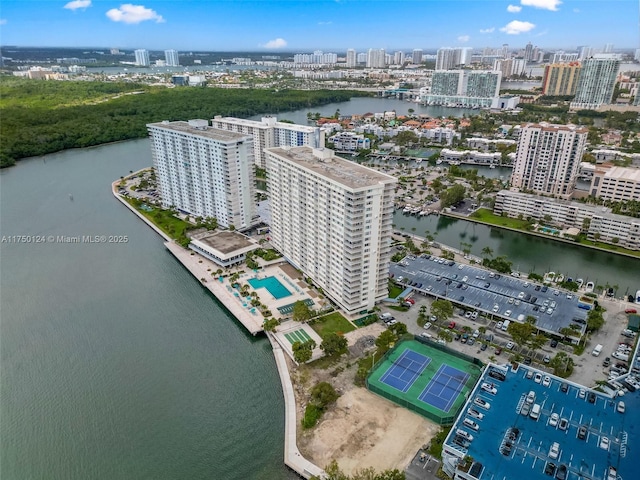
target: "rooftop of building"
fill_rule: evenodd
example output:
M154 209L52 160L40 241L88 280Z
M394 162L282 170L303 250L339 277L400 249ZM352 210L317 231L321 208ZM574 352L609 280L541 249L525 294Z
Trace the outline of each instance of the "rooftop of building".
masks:
M159 128L202 137L222 142L240 141L253 138L248 135L210 127L207 120L192 120L190 121L176 121L172 122L166 121L147 124L147 127Z
M545 122L541 122L539 123L531 123L523 124L520 128L538 128L547 131L570 131L580 133L588 133L588 128L571 124L552 124Z
M516 370L509 366L490 365L478 382L445 442L445 449L455 450L471 457L483 467L478 479L552 478L544 474L548 463L567 466L568 479L606 479L609 465L617 469L618 479L636 478L636 461L628 450L630 446L639 444L640 432L636 427L640 414L640 391L628 393L621 398L612 398L542 371L516 364ZM530 407L537 403L540 407L539 419L534 419L522 413L522 408L530 391L536 395ZM458 428L474 436L466 448L454 442ZM508 432L516 428L518 432L509 449L504 449ZM505 374L504 381L488 375L494 368ZM625 413L619 413L616 409L619 399L625 402ZM471 419L479 429L470 429L465 423L465 419ZM480 418L468 415L470 407L484 416ZM475 403L477 397L490 406L484 409ZM579 438L578 431L581 426L587 428L583 438ZM556 441L560 450L552 455L550 450ZM490 384L485 391L481 386L486 383ZM548 385L544 381L548 375Z
M611 166L606 172L604 176L607 178L619 180L625 180L633 182L640 182L640 169L636 168L621 167L615 166Z
M226 255L236 252L247 251L258 247L258 245L250 240L244 235L240 233L232 231L219 231L217 232L207 232L193 236L191 240L198 241L206 246Z
M286 122L281 122L277 121L277 117L266 116L261 118L261 120L254 120L231 117L215 116L213 120L218 121L231 122L237 124L249 126L256 128L261 128L265 129L274 127L281 128L291 129L299 131L311 132L315 130L315 127L306 125L294 124Z
M397 179L393 176L382 173L375 170L344 159L335 155L333 151L328 149L313 149L309 147L303 146L301 147L280 147L267 149L267 151L294 163L320 176L326 177L351 189L357 189L369 186L376 186L382 183L396 183Z

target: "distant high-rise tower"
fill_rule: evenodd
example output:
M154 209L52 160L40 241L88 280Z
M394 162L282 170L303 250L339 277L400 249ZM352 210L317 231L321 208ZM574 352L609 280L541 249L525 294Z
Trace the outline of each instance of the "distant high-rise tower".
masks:
M422 49L414 49L412 53L412 63L416 65L420 64L422 63L423 51Z
M610 104L612 100L617 74L620 64L620 60L617 56L610 54L600 54L587 59L583 62L582 69L576 90L576 95L570 106L573 109L595 109L604 104Z
M271 209L270 242L290 262L322 289L324 294L346 312L353 314L373 308L376 302L388 297L388 272L391 255L391 240L393 228L394 195L397 179L391 176L338 157L330 149L312 149L308 147L272 148L267 150L267 163L268 189Z
M531 61L533 57L533 46L531 42L528 42L525 48L524 55L525 62L526 61Z
M589 46L580 46L579 48L578 46L579 57L578 55L578 60L582 61L592 56L593 54L593 48Z
M569 63L551 64L545 67L542 86L543 90L543 95L556 96L564 96L575 95L580 74L582 68L580 62L573 62Z
M149 54L148 50L144 49L138 49L134 51L135 59L135 65L138 66L149 66L150 64Z
M151 142L152 156L160 191L162 205L166 208L175 208L190 215L216 218L219 225L227 227L232 225L238 228L248 227L258 220L255 203L255 180L253 154L253 138L249 135L211 128L206 120L191 120L187 122L182 121L153 123L147 125Z
M394 64L399 65L403 65L405 61L405 53L402 51L396 51L394 54Z
M452 70L455 66L460 64L460 50L458 49L446 47L447 48L440 48L437 52L435 70Z
M503 58L506 59L510 57L509 46L508 44L503 44L501 52Z
M367 68L385 68L386 54L384 49L369 49L367 57Z
M612 43L608 43L604 45L603 53L612 53L614 45Z
M513 187L530 190L536 193L560 196L566 198L570 196L574 188L586 142L588 132L587 128L570 125L554 125L546 123L523 125L520 131L511 181Z
M164 50L166 66L178 66L180 65L178 52L175 50L172 49L168 50Z
M356 51L353 49L348 49L346 53L346 66L349 68L353 68L357 66L357 58Z

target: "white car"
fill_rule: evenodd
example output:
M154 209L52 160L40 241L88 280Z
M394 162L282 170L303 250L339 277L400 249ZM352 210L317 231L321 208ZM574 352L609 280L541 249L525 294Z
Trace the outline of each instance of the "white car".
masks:
M626 407L624 401L619 401L617 404L617 405L616 409L618 413L625 413Z
M496 329L499 330L501 329L503 325L503 321L498 321L496 325Z
M549 376L544 376L542 383L543 386L548 387L550 386L551 382L551 380Z
M431 328L432 324L431 322L428 322L424 324L423 328L426 330L427 330Z
M549 426L555 427L557 426L559 421L559 417L558 413L554 413L550 416L549 421Z
M477 319L478 315L478 311L473 311L471 317L473 319Z
M490 404L490 403L481 398L477 397L474 400L474 404L486 410L489 410L491 405Z
M608 438L609 437L604 436L600 438L599 447L602 449L609 450L610 442Z
M560 451L559 444L558 442L554 442L551 447L549 453L549 457L554 460L558 458Z
M479 420L482 420L484 416L484 414L479 412L479 411L471 407L467 411L468 415L475 418Z
M542 375L539 373L535 373L534 378L534 382L540 384L542 380Z
M580 389L578 393L579 398L584 399L586 396L586 391L584 389Z
M495 395L497 393L497 389L495 388L493 384L485 382L481 384L481 389L488 393Z
M473 430L478 431L479 429L479 425L475 422L472 420L468 418L464 418L463 423L464 426Z
M506 349L511 350L515 347L515 343L510 341L510 342L507 343L505 347Z
M464 265L462 264L461 263L458 267L458 269L463 269Z
M518 295L518 299L523 299L525 295L525 293L524 292L520 292Z
M511 310L507 310L504 312L504 316L506 317L510 317L511 313L512 313Z
M467 282L468 280L468 276L464 276L462 280L462 282Z
M498 304L495 304L493 308L493 312L497 313L499 311L500 307Z
M473 441L474 436L464 430L460 429L456 429L456 434L464 438L469 441Z

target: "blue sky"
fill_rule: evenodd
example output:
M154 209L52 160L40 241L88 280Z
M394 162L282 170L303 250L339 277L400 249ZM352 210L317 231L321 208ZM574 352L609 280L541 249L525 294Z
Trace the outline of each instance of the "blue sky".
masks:
M515 48L524 46L528 41L543 48L574 48L578 45L589 45L599 49L609 42L616 48L636 48L640 46L638 0L398 0L265 0L261 1L229 0L133 0L129 3L106 0L1 0L0 19L0 41L1 45L133 48L224 51L306 52L316 49L340 53L348 49L384 48L388 50L421 48L433 49L445 46L496 47L506 43Z

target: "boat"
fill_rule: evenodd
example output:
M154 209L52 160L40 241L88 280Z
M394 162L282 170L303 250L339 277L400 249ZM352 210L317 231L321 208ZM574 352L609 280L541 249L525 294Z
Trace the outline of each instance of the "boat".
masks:
M587 281L585 288L586 292L593 292L595 286L594 282L589 281L588 283ZM640 291L638 292L639 294L640 292Z
M436 159L436 164L439 165L443 163L442 160L438 159L437 161Z
M635 303L640 304L640 291L639 289L636 293L636 296Z
M579 279L576 279L576 283L578 284L578 288L581 288L583 286L584 282L585 281L581 278L577 278Z
M495 169L497 167L493 164L492 164L488 167L491 169Z

